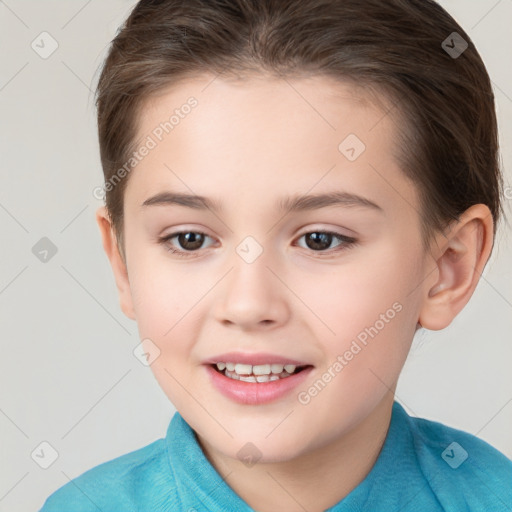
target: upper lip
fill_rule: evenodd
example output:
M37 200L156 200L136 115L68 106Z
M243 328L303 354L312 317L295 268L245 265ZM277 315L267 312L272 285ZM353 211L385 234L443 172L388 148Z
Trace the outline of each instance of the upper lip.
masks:
M298 366L306 366L311 364L306 362L270 353L259 352L259 353L230 352L217 355L209 358L202 362L205 364L214 364L220 362L228 362L254 365L273 364L292 364Z

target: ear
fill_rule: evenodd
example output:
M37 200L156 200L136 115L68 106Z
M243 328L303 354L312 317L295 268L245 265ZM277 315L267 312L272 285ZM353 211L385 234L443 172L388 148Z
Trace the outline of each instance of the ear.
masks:
M422 305L418 321L422 327L432 330L439 330L448 326L467 303L471 297L478 283L479 279L492 250L493 240L493 222L492 215L488 207L482 204L477 204L466 210L455 224L449 229L448 234L440 234L436 239L436 248L433 253L435 264L435 272L430 271L431 279L426 280L423 289Z
M119 295L121 309L126 316L134 320L136 319L133 306L126 264L120 254L116 239L106 207L102 206L96 212L96 218L100 231L104 250L110 262L114 275Z

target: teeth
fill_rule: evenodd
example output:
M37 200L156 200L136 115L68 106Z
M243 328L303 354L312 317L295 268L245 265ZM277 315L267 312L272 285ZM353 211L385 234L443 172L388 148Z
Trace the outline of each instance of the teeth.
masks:
M254 375L267 375L271 373L271 365L269 364L265 364L263 365L256 365L252 367L252 371Z
M242 375L251 375L252 373L252 365L236 363L234 370L237 374Z
M274 381L282 378L286 378L295 372L297 365L289 364L268 364L252 365L240 363L224 362L219 362L215 364L219 371L224 373L225 376L236 380L240 380L246 382L263 382Z
M288 377L290 374L283 372L279 375L272 374L270 375L240 375L233 371L233 372L226 371L224 376L231 378L235 380L239 380L241 381L254 383L258 382L259 383L277 380Z
M227 362L219 362L215 364L220 372L226 369L231 372L235 371L238 375L260 375L279 374L283 372L283 370L291 374L296 370L296 365L290 364L283 365L281 364L270 364L254 365L254 366L247 364Z
M239 380L246 382L257 382L256 378L253 376L241 376L240 375Z
M284 366L280 364L272 364L271 367L271 372L274 374L280 374L283 370Z

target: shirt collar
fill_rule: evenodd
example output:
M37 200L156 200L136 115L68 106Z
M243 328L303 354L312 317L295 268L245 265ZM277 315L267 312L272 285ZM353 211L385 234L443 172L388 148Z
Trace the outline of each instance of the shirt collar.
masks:
M199 444L195 433L177 411L171 420L166 437L166 442L170 464L173 472L182 509L206 509L212 512L223 512L227 510L237 510L237 512L254 512L251 508L234 492L207 459ZM364 480L340 502L325 512L339 512L365 510L377 510L382 504L383 491L387 497L386 504L392 511L394 505L399 505L403 497L402 490L396 485L396 481L407 481L413 471L417 469L415 461L411 459L412 434L407 426L409 418L403 407L394 401L390 424L385 441L375 464Z
M170 463L174 476L181 505L180 510L207 510L211 512L224 512L228 510L236 510L240 512L249 512L253 511L229 486L208 460L204 454L198 442L194 431L177 411L172 419L167 432L166 441Z
M396 400L393 404L390 423L385 440L375 464L362 482L356 486L344 499L324 512L351 512L367 510L403 510L404 500L404 495L412 490L412 498L418 490L405 489L396 482L410 482L413 474L417 474L418 468L413 449L414 442L409 423L410 418L402 406Z

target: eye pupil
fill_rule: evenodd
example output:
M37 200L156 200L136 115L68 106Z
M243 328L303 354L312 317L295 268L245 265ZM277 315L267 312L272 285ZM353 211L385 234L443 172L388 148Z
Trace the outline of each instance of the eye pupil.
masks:
M314 249L324 249L327 247L329 247L332 241L332 235L328 233L317 232L313 232L306 235L306 242L309 248ZM308 243L308 240L312 240L312 245Z
M307 248L315 252L320 256L323 253L329 254L342 251L354 246L357 242L356 240L346 236L328 231L311 231L302 235L300 238L305 239ZM190 231L181 231L167 236L160 239L160 243L165 245L167 250L178 256L192 256L192 253L196 253L201 254L201 250L206 238L210 238L206 233ZM329 251L331 245L334 239L339 240L339 244L334 249ZM171 240L175 240L174 244Z
M190 232L185 233L179 233L178 238L179 244L185 249L190 250L194 250L200 248L204 240L204 235L200 233Z

